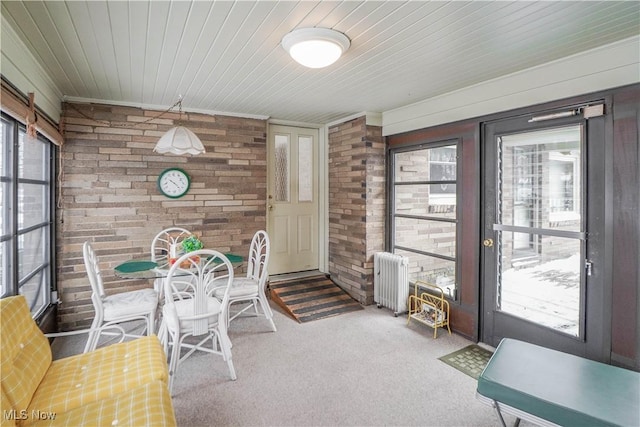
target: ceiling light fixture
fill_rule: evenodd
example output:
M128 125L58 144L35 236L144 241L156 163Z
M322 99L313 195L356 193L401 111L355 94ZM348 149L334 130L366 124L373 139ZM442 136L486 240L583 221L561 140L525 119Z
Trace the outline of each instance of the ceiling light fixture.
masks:
M178 125L165 133L156 144L154 151L163 154L169 153L170 154L180 155L189 154L196 155L204 153L205 149L201 141L195 133L180 124L181 120L178 120ZM182 118L182 96L179 100L172 108L179 105L180 119Z
M331 29L323 28L300 28L292 31L284 36L281 43L282 47L287 51L294 60L303 65L310 68L322 68L330 65L337 61L340 57L350 46L350 41L348 37L342 33Z

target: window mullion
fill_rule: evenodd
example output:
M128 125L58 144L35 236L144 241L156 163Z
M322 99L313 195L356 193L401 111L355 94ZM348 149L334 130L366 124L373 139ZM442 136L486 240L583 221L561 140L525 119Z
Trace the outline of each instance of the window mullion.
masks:
M455 218L445 218L430 216L415 215L401 214L397 214L397 213L393 216L400 218L416 219L421 220L428 220L438 222L442 222L457 223L457 219Z
M19 250L18 243L18 178L17 180L19 163L18 157L19 149L19 127L15 121L12 130L12 147L10 160L11 164L11 168L10 172L12 179L10 187L10 196L11 200L9 206L10 211L9 214L10 218L9 223L11 238L11 246L10 265L11 263L9 282L9 292L13 295L17 295L19 292L18 278L19 280L19 261L18 256Z

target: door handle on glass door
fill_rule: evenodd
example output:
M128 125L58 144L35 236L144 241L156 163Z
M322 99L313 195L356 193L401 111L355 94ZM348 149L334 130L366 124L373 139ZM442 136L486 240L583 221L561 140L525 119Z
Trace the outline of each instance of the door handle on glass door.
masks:
M493 239L488 238L483 241L483 245L486 247L493 247L494 241L493 243Z

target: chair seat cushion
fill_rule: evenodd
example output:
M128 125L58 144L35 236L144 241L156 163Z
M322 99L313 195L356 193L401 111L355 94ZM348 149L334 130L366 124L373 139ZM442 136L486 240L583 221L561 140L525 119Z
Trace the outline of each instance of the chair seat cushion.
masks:
M104 308L104 318L107 321L137 314L146 314L156 309L158 302L158 293L152 288L120 293L108 296L103 300Z
M155 380L168 382L168 369L163 349L157 336L147 336L141 338L100 348L95 351L81 354L53 361L33 397L28 409L28 414L34 410L61 413L101 399L112 397L132 388L136 388Z
M177 316L180 318L180 325L182 330L188 330L192 328L193 320L187 319L195 315L193 299L186 299L184 300L177 300L173 302L173 306L175 307ZM217 298L211 297L207 297L207 311L210 315L209 320L210 325L217 323L218 315L222 308L221 302ZM174 331L178 329L177 319L171 314L169 306L166 303L163 309L163 314L166 324L169 329Z
M229 292L230 299L236 299L238 298L256 296L258 293L258 281L250 278L239 278L234 280ZM214 291L214 296L219 299L222 299L224 295L225 289L224 287L218 288Z

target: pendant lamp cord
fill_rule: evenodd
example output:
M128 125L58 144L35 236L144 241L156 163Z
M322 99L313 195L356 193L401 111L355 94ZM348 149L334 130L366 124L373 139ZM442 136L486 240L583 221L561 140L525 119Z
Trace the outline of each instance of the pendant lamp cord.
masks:
M181 119L182 115L182 95L180 95L179 99L172 105L167 109L163 111L159 114L146 120L139 122L137 122L132 125L125 123L113 123L105 120L101 120L93 118L77 108L71 103L65 103L65 105L69 107L76 112L86 119L91 120L99 124L102 124L108 126L124 128L131 128L148 123L161 117L168 113L176 107L179 107L180 117Z

